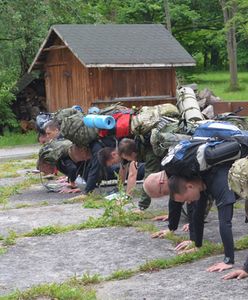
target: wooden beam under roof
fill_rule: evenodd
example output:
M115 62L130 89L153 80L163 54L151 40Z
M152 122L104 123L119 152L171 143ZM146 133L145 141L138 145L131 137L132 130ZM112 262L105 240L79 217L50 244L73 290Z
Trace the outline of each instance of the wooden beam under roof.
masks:
M61 45L57 46L59 45L56 46L55 44L54 46L50 46L52 47L42 49L42 51L47 51L58 50L67 48L67 46Z

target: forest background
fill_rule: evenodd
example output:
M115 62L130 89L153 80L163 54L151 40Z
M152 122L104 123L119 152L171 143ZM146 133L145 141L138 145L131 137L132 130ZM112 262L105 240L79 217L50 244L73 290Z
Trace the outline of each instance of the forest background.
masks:
M105 24L109 23L128 24L143 24L158 23L163 24L193 57L197 63L196 67L179 70L178 77L183 80L190 78L196 81L201 78L203 82L216 71L223 81L223 78L226 92L241 91L245 92L245 86L239 83L239 75L244 84L248 78L248 57L247 53L248 45L248 0L243 0L0 0L0 125L14 128L18 126L10 106L15 99L14 90L15 84L22 75L26 73L51 25L56 24Z

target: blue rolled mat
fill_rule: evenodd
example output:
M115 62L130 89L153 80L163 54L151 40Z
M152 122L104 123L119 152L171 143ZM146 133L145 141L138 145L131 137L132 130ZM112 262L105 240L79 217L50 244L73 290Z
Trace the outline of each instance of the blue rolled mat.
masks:
M116 123L114 118L112 116L100 115L90 114L88 115L87 115L83 118L84 124L88 127L92 128L107 129L109 130L114 128Z

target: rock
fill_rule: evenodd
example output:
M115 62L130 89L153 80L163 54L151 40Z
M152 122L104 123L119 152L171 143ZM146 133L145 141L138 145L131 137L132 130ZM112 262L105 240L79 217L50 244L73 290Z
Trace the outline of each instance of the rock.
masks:
M198 85L195 83L191 83L193 84L183 85L184 87L188 87L191 88L195 93L198 89Z
M213 105L208 105L203 111L202 109L202 114L208 119L213 119L214 117L214 110Z
M207 99L207 104L206 102L207 105L212 104L218 102L220 102L220 98L213 95L209 95L211 96Z
M207 88L206 88L202 91L200 91L198 95L200 99L202 99L206 98L206 100L210 99L211 95L214 95L212 91Z
M199 104L201 110L205 108L206 106L206 102L207 102L206 98L205 98L198 100L198 104Z

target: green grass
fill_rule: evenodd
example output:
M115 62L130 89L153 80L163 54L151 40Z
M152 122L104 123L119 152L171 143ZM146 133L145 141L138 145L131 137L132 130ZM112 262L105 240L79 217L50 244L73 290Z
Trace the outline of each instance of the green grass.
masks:
M0 164L0 178L11 178L20 176L17 171L31 169L35 169L36 167L36 160L34 159L30 160L30 159L24 159L20 160L12 160Z
M118 271L114 271L110 276L106 278L106 281L115 280L120 280L127 279L133 276L134 274L135 276L135 271L133 270L116 270Z
M7 205L8 201L9 198L14 195L18 194L23 190L29 187L33 184L41 182L39 181L41 180L37 177L35 177L29 176L28 178L23 180L24 181L20 183L15 185L9 186L0 187L0 204L5 205L3 206Z
M127 226L127 227L131 226L137 221L141 219L141 216L137 215L138 214L129 213L127 212L124 216L118 217L120 216L115 216L109 217L103 216L98 218L90 217L89 218L86 222L79 224L74 224L65 226L57 225L52 225L41 227L35 228L30 232L19 236L29 237L40 236L41 236L57 234L65 233L70 231L79 230L91 229L96 228L100 228L118 226Z
M65 282L60 284L46 284L33 287L23 292L18 291L8 295L0 297L0 300L27 300L36 299L40 297L50 297L51 299L72 300L96 300L96 295L95 291L91 289L91 285L95 285L101 283L112 280L120 280L127 279L142 272L152 272L170 268L180 265L193 262L204 258L209 257L223 253L223 245L219 243L213 243L208 241L204 241L203 246L196 252L183 254L171 257L172 258L164 258L152 260L145 263L132 270L131 269L123 270L117 270L107 277L102 277L98 274L90 275L88 272L79 277L74 276ZM235 242L235 250L242 250L248 248L248 237L245 237ZM0 247L0 252L2 250L6 252L6 250Z
M12 230L10 230L8 236L4 239L2 243L3 243L4 246L11 246L15 244L16 242L17 234Z
M96 300L95 291L91 290L86 290L85 288L78 285L76 286L65 283L61 284L52 283L54 284L46 284L37 286L23 292L18 291L9 295L0 297L0 300L24 300L39 299L43 299L44 296L47 299L70 300Z
M7 147L15 146L20 145L25 145L36 144L37 142L37 134L35 131L31 131L25 134L17 133L5 133L4 136L0 136L0 148Z
M243 101L248 100L248 72L239 72L238 74L240 90L232 92L228 91L230 78L229 72L219 71L214 72L209 72L203 73L193 74L191 79L191 83L194 82L198 84L198 90L202 90L206 88L210 89L215 95L219 97L223 100L230 101Z

